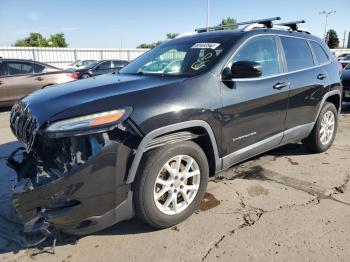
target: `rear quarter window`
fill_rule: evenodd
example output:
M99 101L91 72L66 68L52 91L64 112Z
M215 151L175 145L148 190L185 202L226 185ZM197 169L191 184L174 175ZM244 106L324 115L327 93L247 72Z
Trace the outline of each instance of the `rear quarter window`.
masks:
M328 56L322 47L317 43L313 41L310 41L310 43L311 45L317 60L319 64L324 64L330 61Z
M310 48L306 40L300 38L284 37L280 37L284 51L286 59L288 70L289 71L294 71L309 68L314 66L314 63L312 53Z
M45 69L45 65L44 67L43 65L34 63L33 65L34 69L34 73L43 73Z

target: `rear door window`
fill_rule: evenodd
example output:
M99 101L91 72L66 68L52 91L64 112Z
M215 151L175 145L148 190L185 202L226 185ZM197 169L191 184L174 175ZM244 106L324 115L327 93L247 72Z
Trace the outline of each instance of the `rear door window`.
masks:
M314 52L316 57L319 64L324 64L330 61L328 56L322 47L317 43L313 41L310 41L310 43Z
M12 61L8 61L8 71L9 75L18 75L29 74L33 73L33 67L32 63L28 62L22 62Z
M7 62L3 61L1 62L0 63L0 77L2 76L6 76L7 74L7 68L6 63Z
M275 75L279 73L279 65L276 44L274 36L258 36L260 37L255 37L247 42L243 47L238 50L231 62L232 64L239 61L248 61L255 62L259 63L262 67L262 76L268 76Z
M34 71L34 73L43 73L46 67L43 65L35 63L33 63Z
M111 67L111 61L106 61L108 62L104 62L99 65L97 69L100 70L110 69Z
M310 48L306 40L299 38L288 37L284 37L280 36L285 55L288 68L288 71L294 71L309 68L314 66L314 63L312 53Z

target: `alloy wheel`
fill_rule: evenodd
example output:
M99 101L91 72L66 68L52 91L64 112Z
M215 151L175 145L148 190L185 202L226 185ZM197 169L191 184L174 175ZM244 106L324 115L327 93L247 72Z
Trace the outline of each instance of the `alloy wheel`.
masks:
M332 139L334 133L335 127L335 117L333 112L331 111L327 111L323 116L321 123L319 135L320 141L323 145L325 145L329 144Z
M200 171L198 163L191 156L185 155L179 155L172 158L168 161L165 164L161 169L156 178L154 188L154 201L159 211L167 215L175 215L180 213L186 209L192 203L196 196L200 185Z

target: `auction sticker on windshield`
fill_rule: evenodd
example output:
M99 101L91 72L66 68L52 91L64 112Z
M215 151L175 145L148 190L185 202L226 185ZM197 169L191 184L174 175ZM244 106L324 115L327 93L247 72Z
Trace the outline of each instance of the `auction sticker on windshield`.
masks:
M195 44L190 48L199 49L215 49L219 46L221 45L218 43L197 43Z

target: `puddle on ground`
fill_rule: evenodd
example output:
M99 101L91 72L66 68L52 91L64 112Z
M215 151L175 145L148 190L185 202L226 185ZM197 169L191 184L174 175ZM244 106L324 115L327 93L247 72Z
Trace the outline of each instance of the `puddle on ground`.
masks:
M219 205L220 205L220 201L217 199L216 199L214 195L210 193L205 193L204 197L201 202L198 208L199 211L205 211L213 208Z
M249 196L253 197L261 195L267 195L269 194L269 190L260 185L253 185L255 186L251 186L248 190L248 192Z

